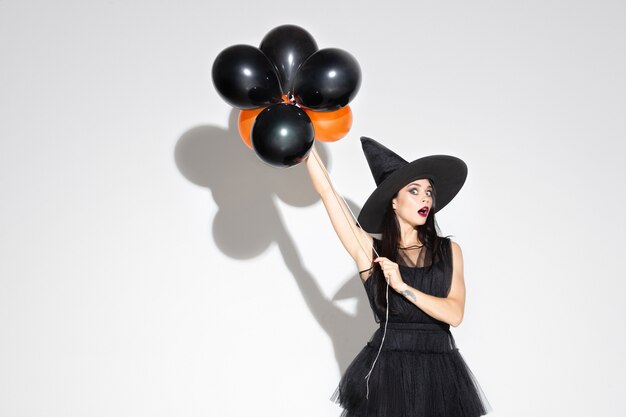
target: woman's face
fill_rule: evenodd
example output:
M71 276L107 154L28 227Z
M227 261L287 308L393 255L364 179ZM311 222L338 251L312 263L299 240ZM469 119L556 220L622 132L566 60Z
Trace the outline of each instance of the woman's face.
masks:
M428 179L418 179L408 184L399 191L396 197L392 199L392 206L395 211L397 217L400 224L406 223L414 227L420 226L425 224L427 218L430 213L433 203L433 196L432 185Z

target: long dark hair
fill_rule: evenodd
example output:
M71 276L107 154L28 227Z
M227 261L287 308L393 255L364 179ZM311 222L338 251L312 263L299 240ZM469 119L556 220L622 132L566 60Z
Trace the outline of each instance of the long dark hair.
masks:
M435 219L436 203L436 193L435 184L431 181L432 188L432 198L433 204L426 220L425 224L417 228L417 232L419 240L424 246L420 255L420 263L427 267L432 267L436 259L446 259L443 252L445 249L442 244L443 240L448 238L439 235L440 231ZM382 239L375 243L377 252L381 256L386 257L394 262L398 263L398 245L400 241L400 226L390 200L386 210L383 215L382 234ZM376 311L384 311L386 307L386 300L385 296L386 288L386 281L382 275L382 269L377 265L371 278L375 279L373 290L373 295ZM399 191L392 198L397 198ZM390 313L394 312L390 305Z

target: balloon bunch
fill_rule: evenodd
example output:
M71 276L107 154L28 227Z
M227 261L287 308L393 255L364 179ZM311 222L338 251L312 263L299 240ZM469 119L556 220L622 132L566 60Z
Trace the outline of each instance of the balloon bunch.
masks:
M255 151L262 161L277 167L287 167L300 163L310 151L315 139L326 142L337 141L347 134L352 124L352 113L348 104L355 96L360 88L361 74L359 64L353 56L344 50L333 48L319 49L313 37L302 28L294 25L284 25L272 29L263 39L259 48L249 45L234 45L223 50L215 59L212 70L213 83L221 97L232 106L240 109L238 128L240 135L247 146Z

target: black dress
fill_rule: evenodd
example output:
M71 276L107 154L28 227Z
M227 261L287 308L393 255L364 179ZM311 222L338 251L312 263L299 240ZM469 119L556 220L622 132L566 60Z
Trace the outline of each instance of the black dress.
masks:
M390 312L384 341L380 355L376 358L384 331L385 310L376 307L374 301L374 281L382 278L375 272L364 283L368 299L381 326L348 367L332 398L344 408L342 417L472 417L484 415L491 411L491 407L476 379L462 357L451 334L449 325L430 316L389 287ZM398 261L403 279L410 286L428 294L440 297L446 297L450 289L452 277L452 259L450 239L443 238L441 255L433 259L428 266L407 266ZM377 359L367 385L366 376Z

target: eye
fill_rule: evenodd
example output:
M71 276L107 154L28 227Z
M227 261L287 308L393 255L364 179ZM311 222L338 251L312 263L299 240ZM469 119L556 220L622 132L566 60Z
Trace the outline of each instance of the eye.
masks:
M417 188L412 188L408 190L409 192L410 193L414 195L417 195L418 191Z
M432 192L431 190L427 190L426 193L427 196L432 196Z

